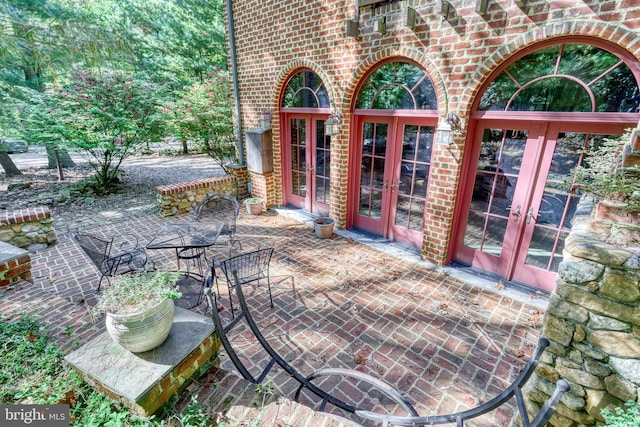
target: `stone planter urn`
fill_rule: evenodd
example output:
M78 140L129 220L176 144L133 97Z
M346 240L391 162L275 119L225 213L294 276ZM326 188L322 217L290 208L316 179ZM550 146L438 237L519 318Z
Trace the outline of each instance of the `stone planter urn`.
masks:
M245 206L247 211L250 215L259 215L262 211L263 200L260 198L249 198L244 201Z
M314 220L314 227L315 233L317 238L324 239L329 238L333 235L333 231L335 223L333 219L326 217L322 217Z
M106 328L109 334L114 341L131 352L136 353L148 351L157 347L165 341L169 334L174 320L175 307L173 299L167 298L155 306L145 311L131 314L117 314L107 313L106 318Z
M95 311L106 314L105 323L108 334L118 344L133 353L145 352L160 346L167 338L173 325L175 310L174 299L180 298L181 294L175 286L179 274L159 271L148 273L144 272L121 275L103 292L99 296Z

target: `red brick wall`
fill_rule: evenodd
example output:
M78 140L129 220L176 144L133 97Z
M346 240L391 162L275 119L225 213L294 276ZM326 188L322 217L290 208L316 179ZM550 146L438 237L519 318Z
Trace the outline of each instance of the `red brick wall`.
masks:
M244 130L257 127L261 113L269 108L275 112L273 120L274 170L272 177L274 188L268 192L267 205L282 205L281 132L278 113L279 99L283 85L292 72L302 67L310 68L322 78L329 93L332 109L342 112L344 119L338 136L332 138L332 189L330 215L336 219L338 226L345 226L347 218L347 169L349 161L350 110L358 83L380 60L393 57L410 58L426 69L436 87L440 117L452 111L462 118L463 128L453 148L440 146L435 147L428 206L434 207L426 213L423 256L440 264L446 263L460 176L463 169L466 129L474 98L493 71L513 54L535 44L565 36L599 39L621 47L637 59L640 55L640 2L633 0L576 1L572 0L528 0L525 7L512 0L490 0L487 12L483 16L475 11L475 0L450 0L451 10L446 19L436 13L436 2L432 0L403 1L374 9L362 7L359 18L359 36L351 39L345 35L346 20L355 18L355 1L310 0L306 1L245 0L233 2L238 68ZM403 26L403 8L410 3L417 11L415 29ZM373 32L373 20L383 16L386 20L386 35Z

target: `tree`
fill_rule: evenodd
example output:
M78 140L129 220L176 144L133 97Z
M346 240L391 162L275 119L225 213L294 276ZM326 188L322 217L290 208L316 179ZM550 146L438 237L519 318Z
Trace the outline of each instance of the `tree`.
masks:
M193 140L199 149L209 155L228 173L227 164L236 160L233 126L233 99L230 83L225 72L219 70L210 74L207 82L195 84L185 89L182 96L169 110L172 114L171 123L173 132L182 141Z
M49 86L45 92L45 100L29 119L32 124L40 120L40 126L33 129L34 138L53 139L68 147L79 150L84 155L95 172L94 179L94 187L97 192L106 193L111 192L118 188L120 167L124 159L133 155L148 141L158 141L163 135L163 116L160 110L162 89L152 84L134 78L131 74L119 72L98 72L86 70L80 70L74 75L72 81L67 86L55 85Z

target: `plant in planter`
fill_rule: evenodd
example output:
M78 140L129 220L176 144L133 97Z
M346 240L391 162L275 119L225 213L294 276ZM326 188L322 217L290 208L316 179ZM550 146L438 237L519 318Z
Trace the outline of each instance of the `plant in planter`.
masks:
M626 203L633 209L640 209L640 168L637 164L629 166L624 164L625 154L630 154L632 140L635 136L632 131L627 131L621 138L605 138L598 145L592 144L584 155L583 166L577 168L576 175L577 183L582 185L585 193L595 196L600 200L605 200Z
M181 297L180 291L174 287L179 274L161 271L146 273L136 273L119 276L99 297L94 310L106 313L105 323L108 332L115 342L134 353L148 351L162 344L168 336L173 322L175 308L173 300Z
M244 201L245 205L248 213L252 215L259 215L262 211L263 200L260 198L249 198Z
M322 217L314 220L314 227L315 233L317 237L323 239L332 237L335 221L328 217Z
M634 145L635 133L629 131L619 138L606 138L588 147L584 155L583 166L576 168L576 183L581 186L585 194L595 197L597 204L589 225L589 229L599 235L603 240L622 245L634 244L640 241L640 166L638 166L638 154L632 151Z

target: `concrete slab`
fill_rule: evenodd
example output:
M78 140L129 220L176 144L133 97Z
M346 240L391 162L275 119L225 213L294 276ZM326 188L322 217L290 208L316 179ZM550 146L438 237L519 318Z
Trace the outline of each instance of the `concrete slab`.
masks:
M4 242L0 242L0 263L5 262L19 258L24 255L28 254L28 251Z
M142 408L136 408L149 394L159 384L164 381L162 393L171 382L166 380L169 376L178 377L179 373L174 372L181 363L193 353L203 353L200 347L214 332L214 325L208 317L181 308L176 306L174 323L167 339L162 345L150 351L141 353L132 353L115 343L106 332L100 335L65 357L67 362L97 385L97 389L119 396L129 401L131 407L148 415L163 404L154 399L154 408L148 408L142 404Z

